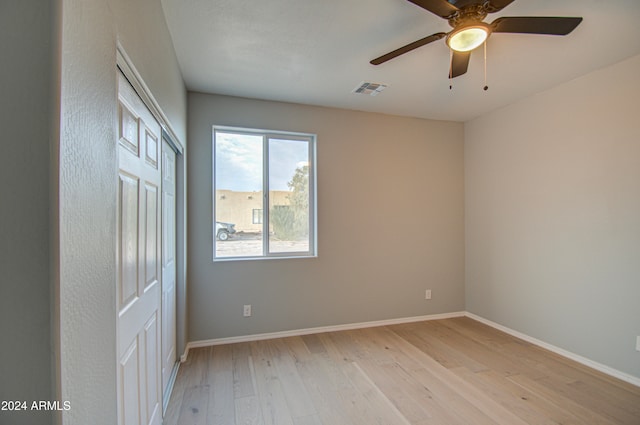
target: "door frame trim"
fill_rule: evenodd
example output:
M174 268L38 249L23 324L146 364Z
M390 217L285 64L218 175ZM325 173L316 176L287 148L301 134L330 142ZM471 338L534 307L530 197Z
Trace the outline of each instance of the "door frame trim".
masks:
M116 52L117 55L116 62L117 67L121 70L125 77L133 87L144 103L159 122L163 131L167 133L167 138L176 150L178 154L183 154L184 147L174 131L167 117L164 113L159 104L135 67L132 61L120 43L118 42Z

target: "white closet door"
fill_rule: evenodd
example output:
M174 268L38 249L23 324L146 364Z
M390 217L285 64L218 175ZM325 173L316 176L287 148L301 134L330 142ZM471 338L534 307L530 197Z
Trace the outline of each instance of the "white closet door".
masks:
M117 285L118 379L118 413L120 425L161 424L162 419L161 386L161 228L161 174L160 165L161 127L123 76L119 74L118 172L118 215L117 219L118 237L117 251L118 267Z
M162 258L162 382L163 394L167 395L167 387L175 364L177 360L176 345L176 152L163 140L162 147Z

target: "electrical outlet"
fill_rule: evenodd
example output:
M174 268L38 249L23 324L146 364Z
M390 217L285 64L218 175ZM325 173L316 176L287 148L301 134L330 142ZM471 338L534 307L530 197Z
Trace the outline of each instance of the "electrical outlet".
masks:
M426 300L430 300L432 297L432 291L429 289L425 291L425 298Z
M244 305L243 312L243 316L246 317L250 317L252 314L252 306L250 305Z
M636 350L639 351L640 351L640 336L637 336L636 341Z

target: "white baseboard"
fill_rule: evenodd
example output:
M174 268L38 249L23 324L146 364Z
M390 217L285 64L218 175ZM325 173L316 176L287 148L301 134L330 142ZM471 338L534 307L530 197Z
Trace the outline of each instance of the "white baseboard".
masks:
M634 385L640 387L640 378L633 376L592 360L545 342L532 337L469 312L465 312L465 316L511 335L560 355L574 361L596 370Z
M636 386L640 387L640 378L628 374L555 346L469 312L464 311L447 313L365 322L300 329L232 337L195 341L187 343L184 354L180 358L181 362L185 362L188 358L189 350L193 348L206 347L225 344L255 341L328 332L349 330L433 320L438 320L465 316L538 346L611 376Z
M465 311L421 316L382 320L356 323L309 328L267 333L249 335L196 341L189 342L186 346L184 354L181 357L181 362L185 362L188 356L189 350L193 348L205 347L225 344L256 341L294 336L298 336L329 332L368 328L371 327L385 326L423 321L445 319L465 316Z

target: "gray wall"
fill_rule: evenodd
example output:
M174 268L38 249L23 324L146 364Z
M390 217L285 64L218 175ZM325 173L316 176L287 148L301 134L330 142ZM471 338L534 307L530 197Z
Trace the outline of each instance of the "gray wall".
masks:
M114 348L116 344L114 308L115 291L116 177L116 114L115 49L116 35L113 17L107 1L62 0L62 32L59 164L60 170L58 193L60 206L59 215L59 324L60 330L59 399L71 402L71 410L61 414L64 424L97 423L116 423L116 360Z
M52 108L52 77L42 70L52 69L54 20L51 1L26 0L22 1L3 1L0 7L0 55L2 62L0 69L0 127L2 131L2 152L0 156L0 265L0 334L3 342L0 351L0 400L48 400L53 398L52 341L50 279L49 194L50 152L50 119ZM52 412L29 415L22 412L2 411L0 415L0 424L52 424Z
M189 316L191 341L313 327L459 311L464 309L463 128L461 123L422 120L344 110L190 93L188 128L190 141L189 186ZM212 128L213 124L317 133L318 238L319 256L313 259L268 260L212 262L212 148ZM242 318L242 304L253 304L253 317ZM424 289L433 289L433 300L424 300Z
M521 332L640 378L640 353L634 350L636 337L640 332L640 128L638 102L640 95L640 55L592 73L467 123L465 129L466 251L466 302L467 310Z

